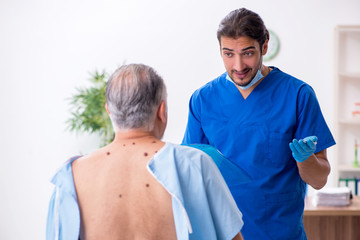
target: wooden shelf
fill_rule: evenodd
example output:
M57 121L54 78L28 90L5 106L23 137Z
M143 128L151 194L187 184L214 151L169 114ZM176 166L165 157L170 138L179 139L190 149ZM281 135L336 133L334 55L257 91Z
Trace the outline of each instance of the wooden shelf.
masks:
M360 31L360 26L345 25L341 25L337 27L338 32L341 33L349 33L354 32L356 33Z
M340 125L341 124L354 125L359 125L360 127L360 119L343 119L339 120Z
M339 165L338 168L339 171L346 172L360 172L360 167L354 167L350 165Z
M343 72L339 72L339 76L341 77L352 78L359 78L360 81L360 73L355 73Z

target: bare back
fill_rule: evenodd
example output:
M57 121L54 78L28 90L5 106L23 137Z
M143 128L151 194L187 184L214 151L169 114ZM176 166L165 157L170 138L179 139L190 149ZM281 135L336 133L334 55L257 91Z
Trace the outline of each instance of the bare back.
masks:
M176 233L173 216L171 200L171 196L156 180L146 169L146 165L153 155L165 145L158 139L151 137L132 140L126 140L119 142L115 142L89 155L74 161L72 165L75 184L80 209L81 219L81 223L80 238L89 240L94 239L155 239L159 240L164 239L168 240L176 239Z

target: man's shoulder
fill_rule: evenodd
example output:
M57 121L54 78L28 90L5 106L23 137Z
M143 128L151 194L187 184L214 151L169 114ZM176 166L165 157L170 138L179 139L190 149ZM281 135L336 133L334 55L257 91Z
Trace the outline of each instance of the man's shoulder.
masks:
M224 83L226 83L226 74L227 74L226 72L209 81L200 87L193 93L193 97L195 97L211 95L215 92L219 90Z
M72 189L73 187L72 167L72 163L76 160L80 158L82 156L75 156L70 158L61 165L57 170L53 176L51 180L51 182L56 186L65 189Z
M147 168L156 178L160 182L170 190L174 192L178 192L178 182L185 184L199 184L209 178L216 178L220 173L216 172L216 165L212 162L211 158L200 150L192 147L167 143L165 148L163 149L148 162Z
M304 81L294 76L282 71L278 68L274 67L274 69L271 73L271 82L273 86L277 88L280 87L285 88L292 91L298 92L302 90L303 89L306 91L311 91L312 89L310 85Z
M187 145L183 145L171 143L167 143L168 147L167 146L168 151L169 151L173 152L175 157L182 159L183 159L186 161L195 162L192 160L196 159L197 160L201 159L198 157L208 157L208 155L204 153L204 152L197 148L192 147Z
M304 81L286 72L284 72L278 68L276 67L272 67L274 68L272 72L271 72L274 76L276 78L281 80L286 80L287 83L289 83L289 82L297 85L301 85L306 84ZM282 81L284 82L286 81Z
M209 155L208 155L201 150L196 148L184 145L177 144L171 143L167 143L165 148L161 155L157 157L158 161L162 159L166 159L167 163L165 164L171 164L168 162L168 158L170 155L173 159L173 162L176 167L181 169L188 168L195 168L214 167L214 164Z
M197 91L205 91L213 89L213 88L218 86L220 84L226 80L226 72L213 79L209 81L197 89Z

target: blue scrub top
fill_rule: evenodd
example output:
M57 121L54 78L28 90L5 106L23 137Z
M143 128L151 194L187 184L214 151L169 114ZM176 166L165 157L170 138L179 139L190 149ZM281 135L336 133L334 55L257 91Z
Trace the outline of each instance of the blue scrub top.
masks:
M325 121L315 94L312 88L307 84L273 67L273 69L251 93L245 100L234 83L226 79L227 73L223 74L194 92L190 100L188 124L183 141L184 144L209 144L217 148L224 156L247 172L253 178L251 183L236 184L228 182L229 187L239 208L243 214L244 224L242 231L245 239L306 239L302 221L306 184L300 177L296 163L292 156L289 144L294 138L299 139L313 135L318 136L317 152L336 144Z

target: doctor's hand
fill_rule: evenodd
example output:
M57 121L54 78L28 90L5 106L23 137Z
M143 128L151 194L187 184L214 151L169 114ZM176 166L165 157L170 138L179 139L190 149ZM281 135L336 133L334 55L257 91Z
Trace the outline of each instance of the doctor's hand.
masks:
M292 152L292 155L296 161L301 162L305 161L306 160L313 154L316 149L316 146L318 138L315 136L310 136L303 139L297 140L298 139L293 139L293 141L289 143L289 146Z

